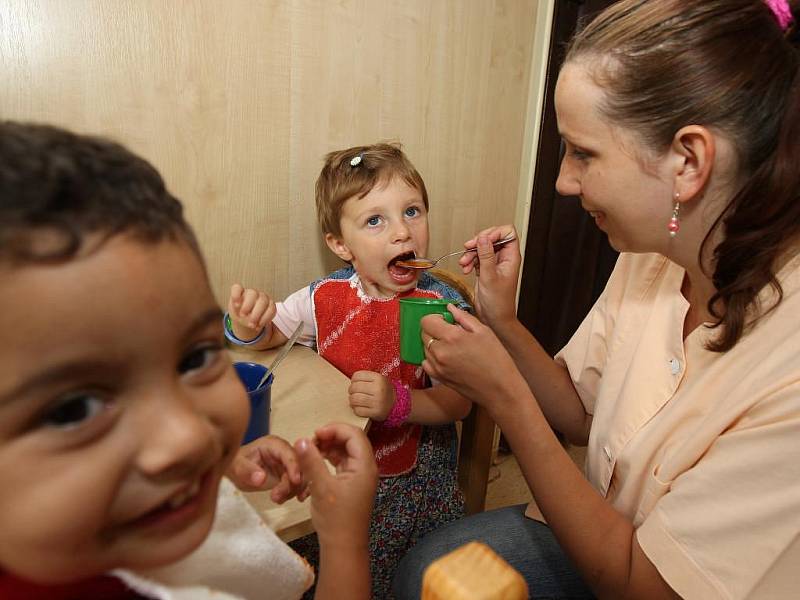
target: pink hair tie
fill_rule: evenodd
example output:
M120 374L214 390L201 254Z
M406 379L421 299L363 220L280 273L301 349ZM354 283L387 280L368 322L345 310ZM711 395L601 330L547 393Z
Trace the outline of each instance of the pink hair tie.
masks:
M779 25L783 31L786 31L794 18L793 16L787 0L765 0L766 5L771 9L777 20Z

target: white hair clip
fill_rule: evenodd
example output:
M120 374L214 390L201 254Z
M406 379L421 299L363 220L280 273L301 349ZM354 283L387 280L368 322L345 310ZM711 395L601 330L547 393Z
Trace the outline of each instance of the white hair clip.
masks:
M350 165L351 167L355 167L362 163L363 153L360 153L352 158L350 161Z

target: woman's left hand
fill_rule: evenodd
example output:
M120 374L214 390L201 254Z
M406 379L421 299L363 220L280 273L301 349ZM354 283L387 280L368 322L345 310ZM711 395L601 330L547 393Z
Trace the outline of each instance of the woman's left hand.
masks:
M448 308L455 318L456 325L451 325L437 315L426 315L421 321L422 335L426 358L421 365L429 376L440 381L491 411L493 402L504 396L500 393L503 388L511 389L511 384L522 378L512 359L492 330L473 316L451 304Z

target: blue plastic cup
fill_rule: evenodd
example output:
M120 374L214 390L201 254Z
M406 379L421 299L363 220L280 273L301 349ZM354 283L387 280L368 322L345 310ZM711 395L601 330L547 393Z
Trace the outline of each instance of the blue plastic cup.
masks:
M264 384L256 388L266 372L267 368L263 365L250 362L235 362L234 367L247 392L250 403L251 411L249 422L242 443L246 444L269 433L269 425L271 406L271 386L274 376L273 372Z

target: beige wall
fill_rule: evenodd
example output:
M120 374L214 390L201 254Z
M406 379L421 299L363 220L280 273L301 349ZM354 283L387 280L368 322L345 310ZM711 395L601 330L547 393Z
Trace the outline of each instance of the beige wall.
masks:
M51 122L82 131L110 135L151 160L162 173L172 191L183 200L208 259L215 292L222 302L232 281L240 280L283 296L338 265L320 239L313 210L313 185L324 154L330 150L381 140L399 140L427 183L431 200L431 254L455 250L474 230L494 223L526 220L540 81L542 54L552 0L185 0L4 0L0 5L0 117Z

